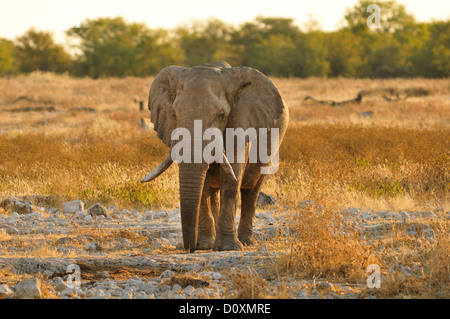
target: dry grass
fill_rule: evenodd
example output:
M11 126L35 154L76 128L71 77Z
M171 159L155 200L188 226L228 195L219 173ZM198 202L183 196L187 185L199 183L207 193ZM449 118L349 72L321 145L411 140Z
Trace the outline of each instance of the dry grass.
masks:
M296 207L299 199L322 198L335 199L338 193L341 205L363 206L375 209L434 209L438 207L448 207L450 148L450 135L447 129L422 130L334 125L324 126L316 124L306 125L293 123L289 129L281 149L281 164L278 174L268 177L265 190L279 198L281 204ZM65 137L49 137L42 133L0 134L0 192L5 195L26 195L35 194L56 196L57 202L73 198L123 206L130 204L137 207L174 207L178 200L178 193L177 166L171 167L168 172L152 183L143 185L139 181L166 156L167 150L153 133L145 132L129 132L134 130L131 123L109 125L118 130L128 129L126 136L119 134L114 139L100 133L108 130L96 131L94 122L78 135L74 132Z
M1 179L0 190L3 195L19 195L36 194L56 196L56 201L60 202L70 198L78 198L86 200L100 201L108 204L145 206L150 208L158 206L172 206L176 200L176 182L168 174L154 183L146 185L140 185L140 179L147 174L150 169L161 161L166 151L154 135L135 133L129 138L106 141L94 138L90 139L88 135L83 142L69 141L61 138L47 137L41 133L30 133L11 137L5 134L0 136L0 152L2 159L0 166L0 175ZM173 167L170 171L174 175L177 169Z
M450 291L448 286L450 278L450 267L449 263L450 249L450 237L449 239L450 227L449 222L444 219L438 218L430 218L421 221L433 228L435 235L434 240L426 240L420 233L416 236L406 236L404 230L407 225L399 225L395 228L391 237L377 245L387 248L379 255L385 262L394 265L406 265L415 271L416 276L409 276L401 271L394 271L390 273L384 273L383 283L380 288L375 294L380 297L389 298L444 298L448 299L450 296Z
M435 126L448 126L450 118L450 86L447 80L423 79L419 78L413 79L390 79L382 80L337 78L324 80L320 78L300 79L273 79L290 108L291 118L302 122L322 124L338 123L355 124L365 126L377 125L377 126L421 128L431 128ZM343 101L355 98L360 92L364 93L362 103L356 103L333 107L303 100L307 96L311 96L319 100L326 100ZM373 116L363 117L362 113L369 111L373 112ZM411 96L405 99L408 92L418 96ZM385 98L392 98L389 103Z
M253 268L247 266L246 269L231 269L228 275L230 282L227 290L224 294L230 298L239 299L284 299L288 298L288 294L286 286L282 283L276 290L272 289L266 279Z
M285 204L291 207L297 207L300 199L319 199L323 201L335 201L343 205L376 209L434 209L441 207L448 209L449 205L450 131L444 128L428 129L410 129L394 127L386 128L374 126L366 127L338 124L325 126L316 124L306 125L292 123L287 131L284 142L281 147L281 163L279 172L273 176L269 176L268 185Z
M449 230L448 219L423 221L434 228L438 240L430 242L405 236L403 232L394 230L392 236L370 245L357 235L352 227L342 222L335 210L350 206L376 210L449 211L450 123L450 86L448 80L414 79L371 80L367 79L313 79L273 79L290 107L291 120L281 151L281 163L278 173L267 178L262 190L277 198L279 207L288 206L293 212L289 222L296 235L286 238L289 242L288 254L276 267L280 273L308 278L320 276L357 283L367 277L366 268L369 263L378 263L385 269L396 263L413 266L419 264L423 269L423 277L403 277L397 272L383 274L385 284L376 294L382 297L447 297L445 287L448 282ZM151 79L128 78L124 79L76 79L44 73L0 79L0 192L1 196L50 195L56 206L67 200L76 199L138 209L171 208L178 206L178 186L176 165L150 184L140 184L140 180L167 155L167 149L152 131L138 131L137 119L150 116L147 111L139 111L137 101L146 101ZM251 272L242 272L234 276L239 298L265 298L272 296L263 277ZM143 240L131 234L103 233L93 229L76 231L94 237L109 252L108 240L118 236L138 242ZM339 101L354 98L360 91L366 91L362 102L335 107L303 100L308 95L318 99ZM49 238L27 254L55 256L53 239ZM312 207L300 207L303 200L314 200L327 208L323 211ZM11 237L5 233L0 233L0 241L7 243ZM418 94L405 99L405 93L414 91ZM253 284L239 286L244 279ZM362 116L365 111L372 111L372 116Z
M337 213L331 210L312 205L308 205L296 213L291 215L288 223L291 227L291 233L289 244L289 254L279 260L278 271L283 271L289 273L294 273L304 278L317 278L322 277L353 283L358 282L367 275L365 271L370 264L381 264L374 254L374 248L361 240L359 232L355 229Z

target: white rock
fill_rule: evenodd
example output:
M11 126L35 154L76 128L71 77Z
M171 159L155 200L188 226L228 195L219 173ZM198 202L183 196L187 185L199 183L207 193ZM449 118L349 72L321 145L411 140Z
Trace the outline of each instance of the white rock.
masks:
M36 211L37 212L34 212L30 214L26 215L26 219L29 220L41 220L45 217L42 214Z
M195 294L198 298L198 296L202 296L206 293L205 292L204 288L198 288L195 290Z
M86 250L89 251L97 251L98 247L98 244L96 243L90 243L86 244Z
M93 217L102 215L106 218L108 216L106 207L99 203L95 203L97 204L93 204L88 210L88 213Z
M435 237L435 233L433 229L429 226L425 224L419 223L412 223L414 224L410 224L406 230L406 234L410 236L423 236L427 238L425 239L434 239Z
M109 273L106 271L99 271L95 273L95 278L98 279L105 279L109 278ZM110 286L112 286L111 284Z
M74 213L78 211L83 211L84 209L84 203L80 200L73 200L75 201L71 201L63 203L62 208L62 210L66 213Z
M124 215L122 213L118 212L115 212L111 215L112 219L120 219L120 220L124 219Z
M308 296L305 290L301 290L294 293L294 294L296 298L301 299L308 299Z
M352 206L351 206L347 209L347 213L349 213L351 215L355 216L359 214L360 213L360 209L358 208L356 208Z
M145 211L144 214L144 218L150 220L154 219L153 218L153 213L150 209L150 211Z
M182 288L179 284L174 284L172 288L172 292L177 293L177 292L181 292Z
M45 211L50 214L53 214L57 212L58 210L58 208L52 207L45 207Z
M397 214L402 218L400 219L405 219L405 220L410 218L409 214L403 211L401 211Z
M140 211L139 213L137 210L133 209L132 212L133 217L137 218L141 217Z
M318 290L314 288L313 290L312 288L312 291L309 297L311 299L320 299L320 295L318 291L316 291Z
M54 287L57 291L62 291L68 288L68 287L61 277L57 277L53 279L53 283Z
M174 211L173 211L168 214L168 220L172 222L179 222L181 219L180 211L178 209Z
M56 223L60 226L67 226L68 224L68 220L61 218L57 218L56 220L55 218L55 223ZM62 229L61 232L63 231Z
M77 294L76 290L73 288L67 288L65 289L60 292L60 296L63 297L75 297Z
M194 293L195 289L193 286L189 285L183 289L183 293L187 294L191 294Z
M87 223L89 223L93 221L93 219L91 215L87 215L82 219Z
M321 282L316 284L317 288L324 289L328 289L332 287L332 285L330 283L326 282Z
M19 218L19 214L16 212L15 211L12 215L7 218L6 219L6 223L12 225L12 224L16 224L17 223Z
M143 284L142 281L134 279L128 279L127 282L127 284L131 287L139 288L142 287Z
M160 278L162 279L169 278L174 274L171 270L168 269L166 270L165 271L161 273Z
M274 221L274 217L272 216L273 210L270 211L266 212L265 212L261 214L260 213L260 218L261 218L265 219L267 223L273 223Z
M6 231L7 234L11 235L18 234L20 233L18 229L10 225L8 225Z
M120 298L121 299L132 299L133 296L132 293L128 292L126 292L122 294Z
M272 205L276 205L277 203L276 199L270 195L260 192L258 195L257 201L256 204L257 206Z
M22 281L15 285L16 295L19 298L27 299L32 298L40 298L41 296L40 283L38 279L34 278Z
M167 211L162 210L164 211L160 211L153 213L153 214L152 218L154 219L158 219L167 218L169 216Z
M75 214L75 218L77 218L81 219L86 217L87 215L87 213L83 211L76 211Z
M364 212L363 211L360 215L360 218L365 219L371 219L375 217L369 209L368 211ZM378 211L376 215L378 215L381 213L379 212Z
M199 273L200 275L208 278L212 280L220 280L222 278L222 274L218 272L209 271L206 271Z
M9 286L5 284L1 284L0 287L0 299L4 299L11 298L13 296L13 292L9 287Z

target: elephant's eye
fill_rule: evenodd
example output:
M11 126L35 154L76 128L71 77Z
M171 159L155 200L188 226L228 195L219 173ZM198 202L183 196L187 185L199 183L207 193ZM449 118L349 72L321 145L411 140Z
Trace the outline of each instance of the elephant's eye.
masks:
M219 112L218 117L221 121L225 116L225 110L224 112L223 110Z

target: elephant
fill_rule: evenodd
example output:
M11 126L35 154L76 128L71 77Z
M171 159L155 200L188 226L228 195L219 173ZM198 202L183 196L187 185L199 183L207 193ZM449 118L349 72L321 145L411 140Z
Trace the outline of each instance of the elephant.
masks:
M224 133L225 129L254 128L259 137L261 129L271 130L278 129L279 145L284 137L289 120L288 108L273 82L261 72L251 67L231 67L225 60L211 64L201 64L193 67L167 66L162 69L153 80L149 91L148 106L150 117L157 135L169 149L169 155L140 182L148 182L156 178L166 170L174 161L171 155L176 143L172 135L175 129L183 128L195 136L195 121L201 121L203 133L210 127ZM244 148L244 161L237 161L238 148L231 154L222 153L223 161L208 162L207 160L178 162L181 223L184 249L192 253L198 250L240 250L246 245L256 244L253 234L253 225L257 198L266 174L262 174L261 168L271 165L258 160L249 162L250 139L246 136ZM241 215L237 231L235 226L236 212L239 195L241 200ZM224 144L228 135L222 134ZM194 145L195 137L188 142ZM206 147L206 141L203 140L201 146Z

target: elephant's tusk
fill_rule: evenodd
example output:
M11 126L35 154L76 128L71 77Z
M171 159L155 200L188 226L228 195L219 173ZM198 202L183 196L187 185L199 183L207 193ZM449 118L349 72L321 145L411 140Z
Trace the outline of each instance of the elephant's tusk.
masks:
M161 164L157 167L144 178L141 181L141 183L149 182L156 178L161 174L168 169L173 162L171 158L171 156L170 154L160 163Z
M228 174L236 181L237 181L237 179L233 170L233 169L230 164L224 152L223 155L223 163L222 161L221 165Z

